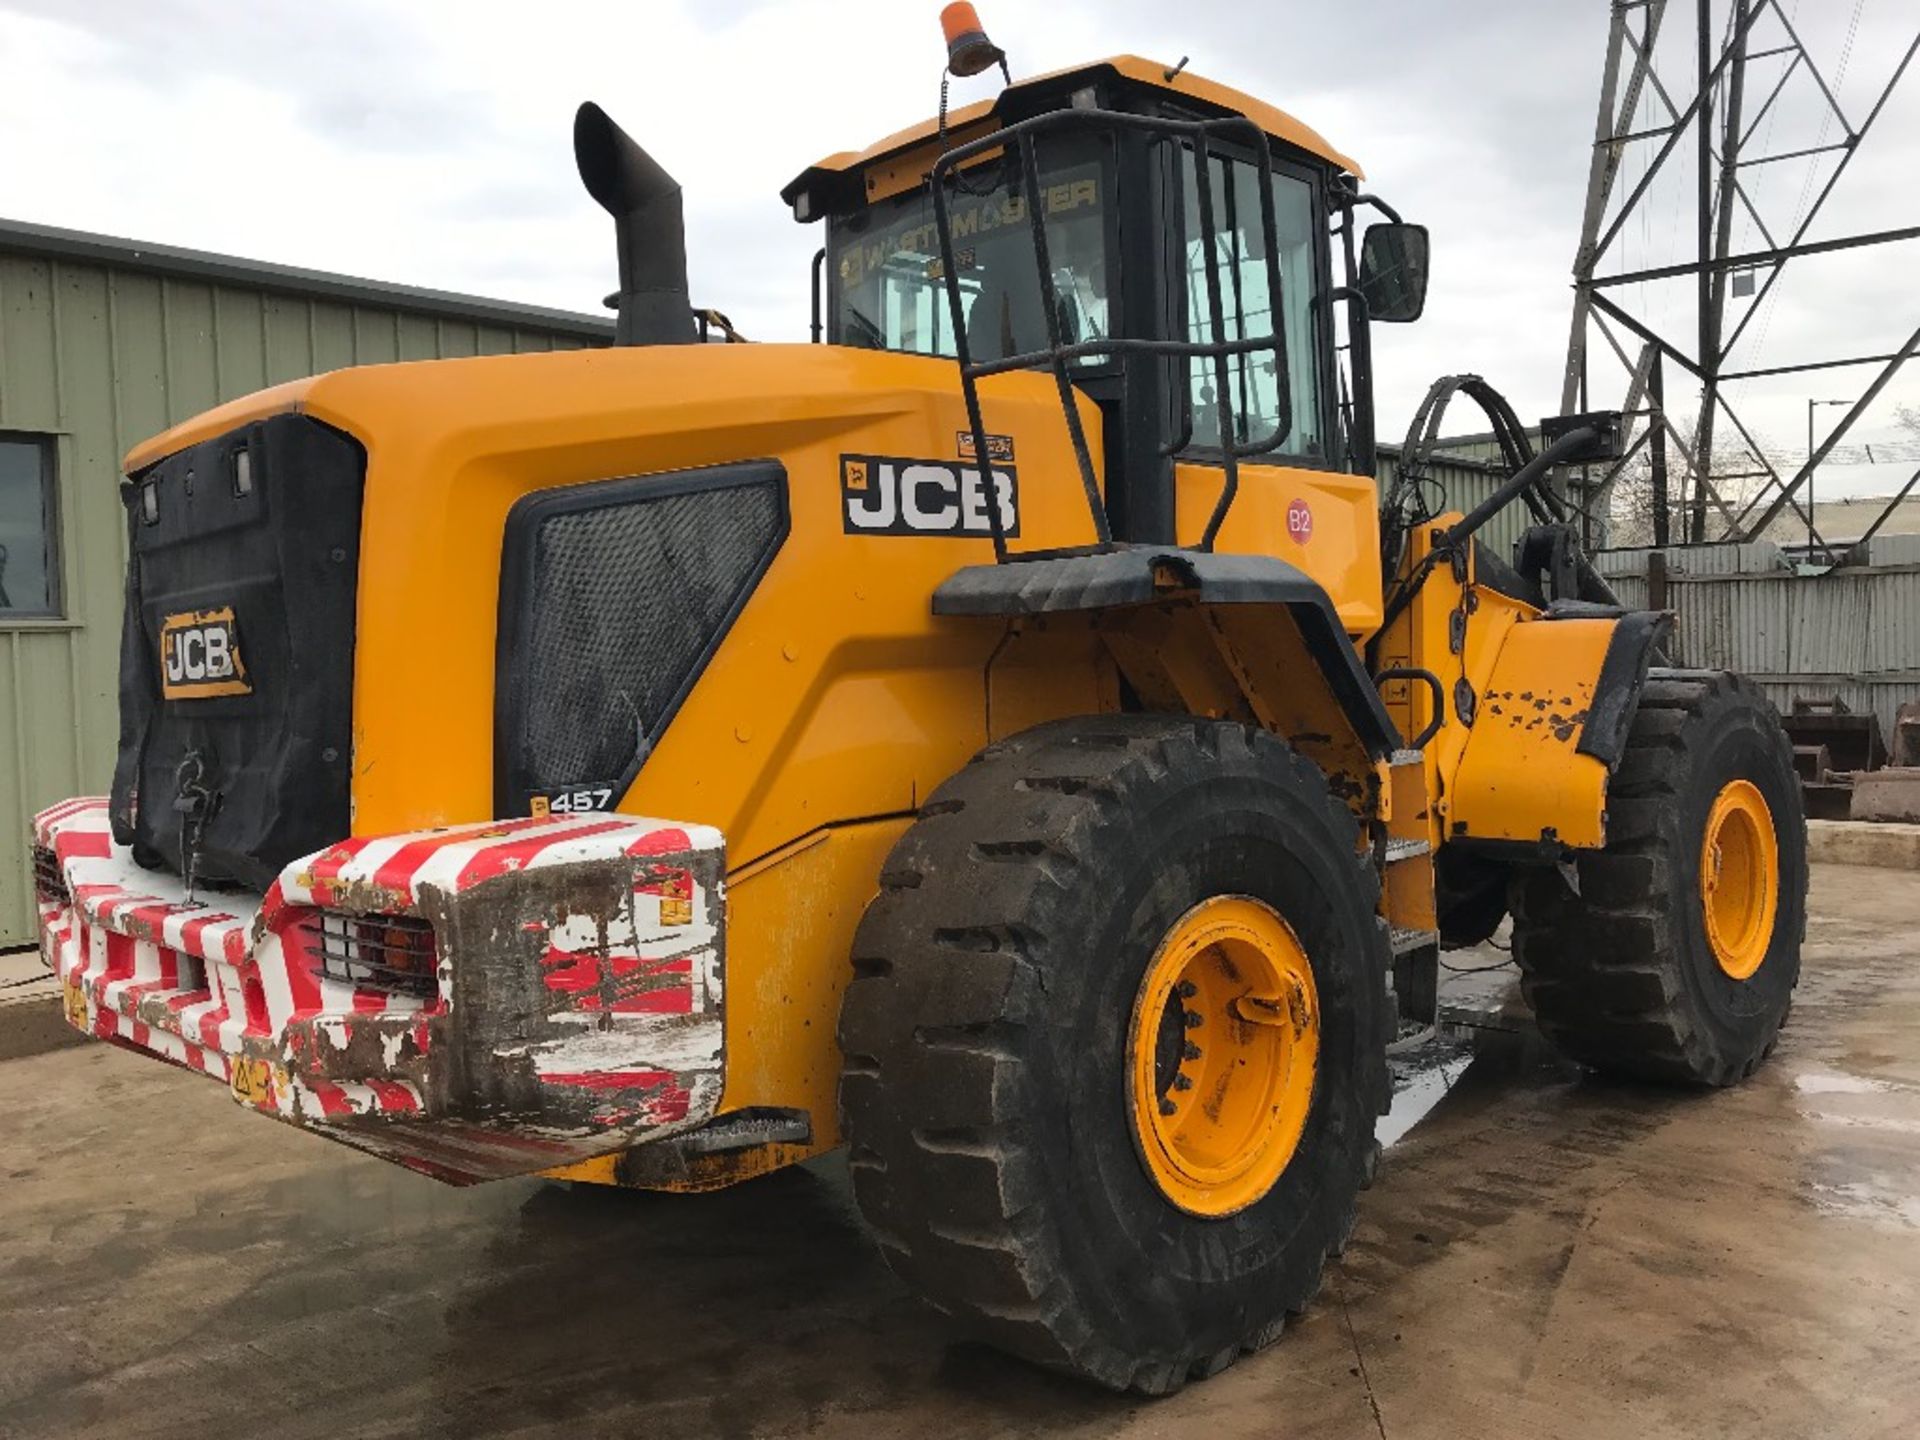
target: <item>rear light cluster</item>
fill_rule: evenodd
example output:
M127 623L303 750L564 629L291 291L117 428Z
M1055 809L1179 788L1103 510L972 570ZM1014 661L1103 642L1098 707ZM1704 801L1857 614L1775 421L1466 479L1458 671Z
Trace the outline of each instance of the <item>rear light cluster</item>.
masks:
M431 922L418 917L399 915L362 916L333 911L321 911L314 954L327 978L431 999L437 992L437 946Z
M70 893L55 852L51 848L35 845L32 852L36 895L40 903L64 906L70 904Z

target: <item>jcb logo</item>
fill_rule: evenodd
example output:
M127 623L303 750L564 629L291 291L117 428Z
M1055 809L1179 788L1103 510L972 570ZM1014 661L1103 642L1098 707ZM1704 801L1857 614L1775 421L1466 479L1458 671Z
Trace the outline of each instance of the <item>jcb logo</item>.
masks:
M988 504L997 504L1004 534L1011 538L1019 535L1017 480L1012 466L993 468L991 490L979 469L956 462L869 456L842 456L842 480L845 532L862 534L987 537L993 533Z
M161 664L164 696L170 700L248 694L253 690L239 648L232 607L164 616L160 633Z

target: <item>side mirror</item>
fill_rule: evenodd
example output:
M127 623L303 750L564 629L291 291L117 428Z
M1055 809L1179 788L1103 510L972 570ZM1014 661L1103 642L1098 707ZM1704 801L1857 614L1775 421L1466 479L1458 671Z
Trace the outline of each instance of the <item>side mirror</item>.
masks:
M1396 222L1382 222L1371 225L1364 234L1359 266L1359 287L1366 298L1370 320L1389 323L1405 323L1417 320L1423 312L1428 279L1429 237L1425 226Z

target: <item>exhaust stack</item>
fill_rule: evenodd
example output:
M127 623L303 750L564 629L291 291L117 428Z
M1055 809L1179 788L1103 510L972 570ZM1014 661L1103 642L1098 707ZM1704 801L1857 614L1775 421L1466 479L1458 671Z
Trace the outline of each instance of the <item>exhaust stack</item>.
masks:
M581 179L591 195L615 220L619 279L615 343L619 345L691 344L697 340L688 287L681 193L678 183L592 101L580 105L574 123L574 150Z

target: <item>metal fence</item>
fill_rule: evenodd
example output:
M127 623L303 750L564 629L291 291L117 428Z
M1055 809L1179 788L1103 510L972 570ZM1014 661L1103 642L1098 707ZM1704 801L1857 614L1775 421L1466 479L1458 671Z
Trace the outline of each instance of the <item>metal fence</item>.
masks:
M1837 697L1856 713L1875 713L1890 734L1897 707L1920 698L1920 535L1882 535L1867 543L1864 564L1849 564L1821 574L1800 575L1772 542L1609 551L1596 562L1625 604L1670 609L1679 615L1672 656L1679 665L1736 669L1758 682L1781 711L1790 710L1793 699ZM1664 559L1664 578L1652 555Z

